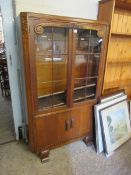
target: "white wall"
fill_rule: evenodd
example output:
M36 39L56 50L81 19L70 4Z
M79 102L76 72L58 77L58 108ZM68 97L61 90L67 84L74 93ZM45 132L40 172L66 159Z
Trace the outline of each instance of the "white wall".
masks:
M6 50L8 69L9 73L9 77L11 93L12 104L14 121L15 131L16 135L16 139L18 139L18 128L22 123L22 117L21 104L19 86L19 56L17 55L16 42L15 23L13 15L12 0L0 0L0 5L1 11L3 18L3 23L4 37Z
M16 14L19 15L19 13L23 11L24 12L32 12L41 13L58 15L65 16L79 17L83 18L92 19L97 19L98 4L98 0L15 0L16 10Z

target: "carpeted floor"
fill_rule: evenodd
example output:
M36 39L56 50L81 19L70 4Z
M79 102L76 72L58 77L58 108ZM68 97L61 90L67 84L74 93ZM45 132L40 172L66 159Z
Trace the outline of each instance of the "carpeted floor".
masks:
M76 142L53 150L51 150L50 154L50 158L49 162L42 164L37 156L29 151L27 146L20 142L14 142L3 145L0 146L0 175L131 175L131 140L130 140L121 147L111 156L107 159L104 155L104 154L97 155L95 151L93 146L88 147L81 141Z
M10 99L6 97L2 97L1 92L1 88L0 90L0 144L14 140L15 140L15 135L14 128L13 117L12 110L11 101Z

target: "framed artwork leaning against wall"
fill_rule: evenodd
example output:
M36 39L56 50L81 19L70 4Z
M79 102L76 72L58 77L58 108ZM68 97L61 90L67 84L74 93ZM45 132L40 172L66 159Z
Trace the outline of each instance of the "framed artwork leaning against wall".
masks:
M110 101L103 102L105 103L98 104L94 106L95 119L95 123L96 137L96 149L97 153L100 153L104 151L103 141L102 136L101 126L100 119L100 112L101 110L113 105L118 103L122 101L127 99L127 95L122 95L124 96L119 96L119 97L114 99L113 97Z
M128 104L126 100L121 102L120 102L112 106L106 108L102 110L101 111L101 119L103 130L103 134L105 145L105 150L108 156L110 154L125 142L131 137L131 128L130 124L129 115Z

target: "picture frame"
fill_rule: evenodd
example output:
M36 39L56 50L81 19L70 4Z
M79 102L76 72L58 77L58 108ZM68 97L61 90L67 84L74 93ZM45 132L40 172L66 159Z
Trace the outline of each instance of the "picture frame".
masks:
M131 124L131 101L129 101L129 112L130 122Z
M105 149L107 156L111 154L115 150L125 142L131 138L131 129L129 117L128 103L127 100L125 100L111 106L101 110L100 112L101 116L101 122L103 130L103 136L105 145Z
M114 99L122 96L125 95L125 90L118 90L118 91L111 94L110 95L102 96L99 100L100 103L104 103Z
M104 151L103 142L101 129L100 116L100 111L105 108L109 106L113 105L117 103L127 99L127 95L122 95L124 96L121 96L110 101L108 101L104 103L95 105L94 108L95 125L96 141L96 150L97 154L98 154Z

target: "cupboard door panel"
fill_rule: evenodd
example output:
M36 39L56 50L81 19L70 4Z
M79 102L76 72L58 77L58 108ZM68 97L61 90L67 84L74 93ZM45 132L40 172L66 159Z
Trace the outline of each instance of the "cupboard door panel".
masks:
M84 107L80 109L80 121L79 126L80 124L79 134L80 136L83 135L90 133L92 133L92 131L93 127L92 129L93 121L92 122L93 115L93 105L92 104L87 106L82 106Z
M41 152L40 151L43 147L47 147L52 145L56 143L58 140L58 135L57 131L58 125L57 117L47 116L43 117L37 118L35 120L36 134L35 132L36 136L36 146L37 152Z
M70 136L72 132L72 130L70 128L70 117L69 119L70 112L66 112L62 113L59 113L45 116L45 117L36 118L35 120L36 128L36 136L37 150L40 151L37 149L45 147L46 148L57 145L57 144L61 144L61 143L66 141L70 139L71 138Z
M36 136L37 150L40 151L43 147L45 148L43 149L52 147L56 145L62 144L65 142L69 141L69 140L84 136L87 134L92 132L92 111L93 113L92 105L87 106L87 105L77 108L70 110L72 111L67 111L60 113L48 115L44 117L38 117L35 119L36 129Z

